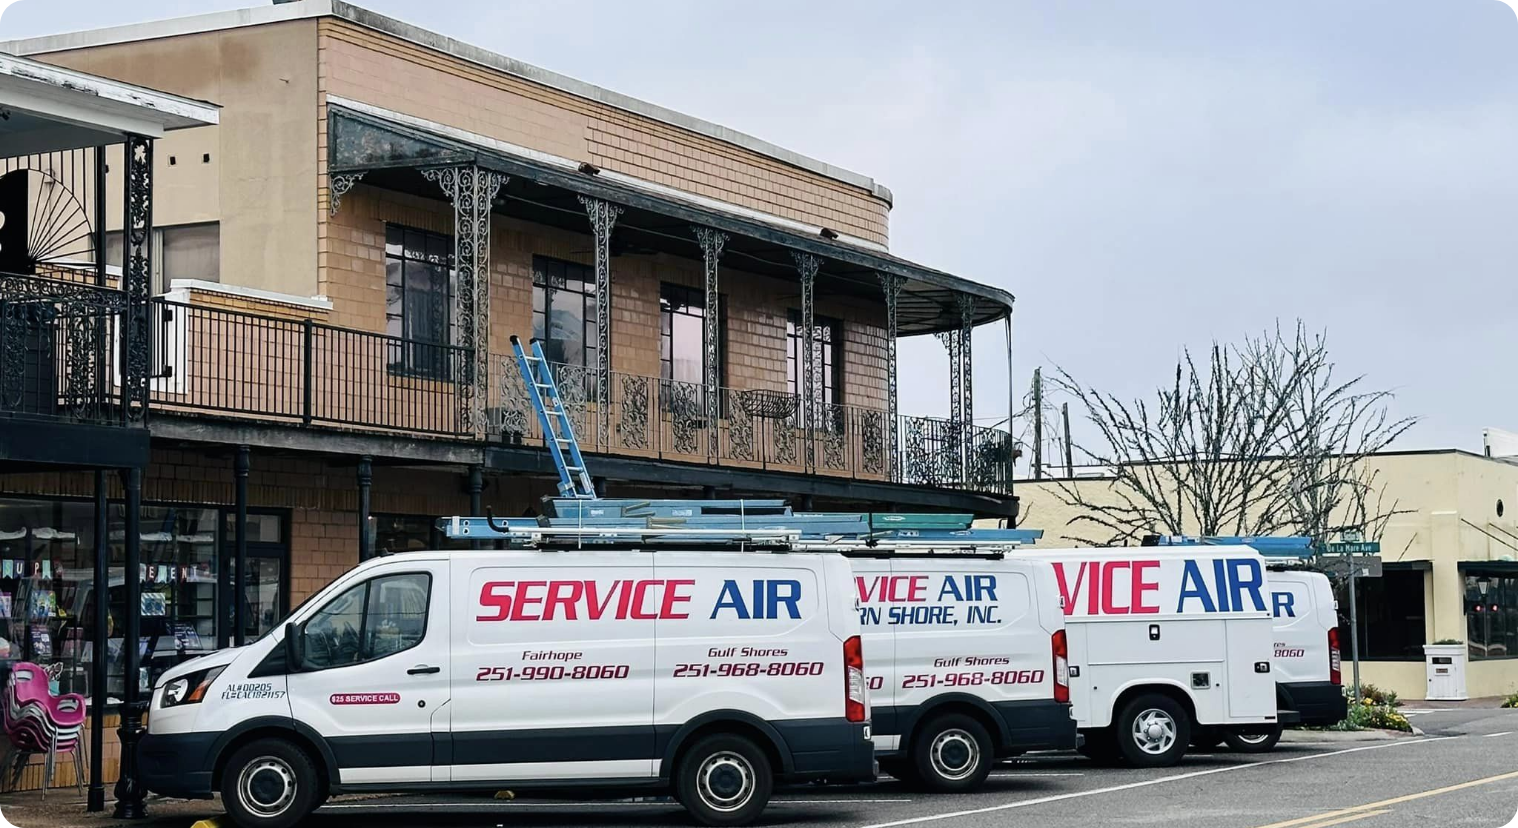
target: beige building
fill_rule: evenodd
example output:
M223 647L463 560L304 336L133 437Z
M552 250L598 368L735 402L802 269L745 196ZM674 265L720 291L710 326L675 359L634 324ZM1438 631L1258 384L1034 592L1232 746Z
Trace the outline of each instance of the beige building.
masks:
M1367 460L1385 487L1384 507L1396 509L1381 539L1384 576L1358 582L1362 680L1397 691L1405 699L1423 699L1427 689L1422 645L1450 639L1465 642L1469 652L1468 693L1473 697L1506 695L1518 691L1518 512L1518 458L1493 458L1457 450L1386 452ZM1017 484L1021 505L1020 527L1046 530L1041 546L1071 545L1071 522L1079 512L1066 504L1059 486L1078 486L1086 500L1098 499L1113 486L1110 478L1079 476L1072 480L1021 480ZM1349 642L1347 595L1339 589L1344 641Z

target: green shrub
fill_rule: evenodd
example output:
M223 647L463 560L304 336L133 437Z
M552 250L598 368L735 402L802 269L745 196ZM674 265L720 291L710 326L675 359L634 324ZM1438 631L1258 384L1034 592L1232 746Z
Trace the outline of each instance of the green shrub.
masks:
M1345 730L1354 730L1372 728L1411 732L1412 728L1407 718L1390 705L1377 705L1369 698L1363 698L1359 704L1350 704L1346 720L1339 724L1348 726L1335 728Z
M1514 693L1507 696L1501 705L1502 708L1518 708L1518 693Z

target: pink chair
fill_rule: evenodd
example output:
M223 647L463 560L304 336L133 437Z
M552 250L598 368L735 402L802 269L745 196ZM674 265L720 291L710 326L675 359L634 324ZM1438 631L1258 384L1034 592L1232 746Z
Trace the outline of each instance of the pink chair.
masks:
M33 754L43 754L45 764L43 798L51 785L58 754L70 754L75 766L76 786L83 796L84 745L81 734L87 710L84 698L80 694L51 695L47 673L38 665L23 662L14 664L0 701L4 730L11 746L0 766L0 782L8 769L10 778L6 790L14 790Z

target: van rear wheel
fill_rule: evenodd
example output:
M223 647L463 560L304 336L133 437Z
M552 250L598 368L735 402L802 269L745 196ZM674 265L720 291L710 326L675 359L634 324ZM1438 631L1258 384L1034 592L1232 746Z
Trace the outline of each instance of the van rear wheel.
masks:
M1175 699L1159 694L1145 694L1133 699L1123 709L1116 724L1117 743L1124 759L1134 767L1166 767L1176 765L1183 756L1190 741L1190 719L1183 707Z
M978 788L989 774L994 758L994 749L989 733L977 720L962 714L946 714L932 719L923 725L913 739L911 762L913 775L922 787L935 792L962 792Z
M254 741L237 750L228 760L220 781L223 804L229 816L241 828L292 828L302 822L325 797L319 790L319 777L310 757L300 748L284 740L271 738Z
M1269 730L1249 733L1230 732L1223 735L1223 740L1233 751L1241 753L1263 753L1272 750L1281 738L1283 731L1282 727L1279 723L1272 726Z
M732 734L717 734L700 739L684 756L676 773L675 796L697 821L706 826L740 826L752 823L766 807L773 788L773 770L761 749L747 738Z

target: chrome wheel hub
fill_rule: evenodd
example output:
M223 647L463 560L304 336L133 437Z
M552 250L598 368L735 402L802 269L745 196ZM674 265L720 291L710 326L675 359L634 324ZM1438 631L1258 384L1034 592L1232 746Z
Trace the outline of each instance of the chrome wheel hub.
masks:
M739 753L723 751L706 758L698 768L696 778L698 794L705 805L719 812L731 812L740 809L751 800L755 790L755 771L749 761Z
M281 758L269 756L259 758L245 766L238 777L236 791L240 804L249 812L262 818L272 818L281 815L291 807L295 798L297 789L295 774L290 765Z
M1176 743L1177 726L1175 720L1164 710L1151 708L1141 712L1134 720L1132 731L1132 737L1137 747L1144 752L1153 755L1163 754L1170 750Z
M930 760L935 773L946 780L957 781L967 778L975 773L981 761L980 745L967 731L959 729L948 729L938 734L930 747Z

